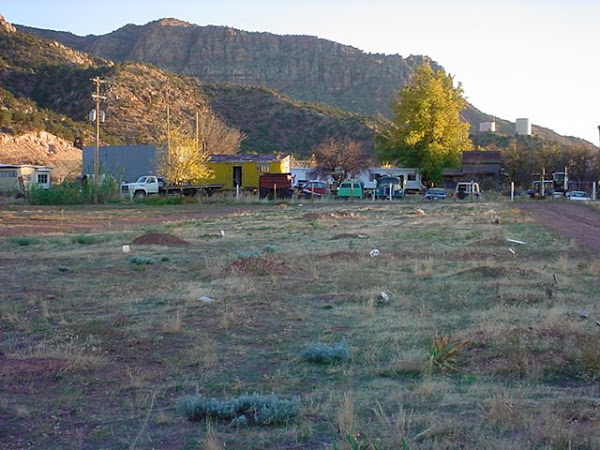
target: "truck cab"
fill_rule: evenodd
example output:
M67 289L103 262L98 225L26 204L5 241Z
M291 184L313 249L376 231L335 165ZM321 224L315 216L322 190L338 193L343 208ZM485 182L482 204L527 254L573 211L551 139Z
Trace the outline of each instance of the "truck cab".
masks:
M141 177L135 183L125 183L121 185L121 191L122 195L138 198L144 198L153 194L158 194L165 181L154 175L146 175Z

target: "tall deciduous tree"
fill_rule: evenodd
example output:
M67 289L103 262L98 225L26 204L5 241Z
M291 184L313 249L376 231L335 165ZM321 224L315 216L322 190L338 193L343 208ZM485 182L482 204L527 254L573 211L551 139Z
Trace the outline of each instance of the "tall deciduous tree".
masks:
M243 133L239 130L228 126L214 114L209 111L204 111L198 117L197 131L200 148L209 154L234 154L238 152L242 142L245 137Z
M392 127L379 138L380 158L400 165L421 168L425 180L440 181L443 167L454 167L460 164L461 152L470 149L472 145L469 138L469 124L461 120L460 113L466 105L461 86L454 87L453 78L441 70L433 70L429 63L425 63L415 73L408 84L400 90L398 97L392 104L395 119Z
M169 144L159 148L157 156L157 166L160 174L166 178L170 183L177 184L181 184L186 182L195 183L199 183L211 178L214 175L207 165L209 154L199 146L195 137L187 134L178 128L170 129Z
M334 180L338 181L355 176L368 166L370 161L360 143L351 140L343 139L335 139L331 138L317 147L314 152L314 158L316 161L316 170L326 174L331 175Z

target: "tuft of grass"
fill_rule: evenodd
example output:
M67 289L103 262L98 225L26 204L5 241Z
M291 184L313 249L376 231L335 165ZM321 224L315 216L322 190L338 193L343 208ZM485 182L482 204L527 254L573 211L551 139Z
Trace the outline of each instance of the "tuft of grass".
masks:
M356 433L357 421L355 412L354 399L352 393L346 392L342 395L342 400L337 413L337 424L340 435L345 437L352 436Z
M430 257L426 257L425 259L421 260L415 262L414 267L414 272L417 277L423 279L428 279L433 278L434 274L434 266L435 262L434 258Z
M488 400L479 407L486 421L494 427L502 428L520 421L520 412L512 395L504 390L502 390L497 392Z
M445 373L454 371L458 371L456 359L460 353L469 343L468 341L456 342L451 342L450 337L446 336L441 337L434 333L428 353L429 369L431 373L438 372Z
M201 395L186 396L181 399L179 407L182 414L190 421L198 421L210 419L229 421L233 424L238 426L249 425L265 426L286 424L300 415L300 398L282 399L275 394L265 395L254 393L239 396L235 398L220 400L213 398L208 398Z
M163 331L166 333L171 333L173 334L182 332L182 320L181 313L178 309L174 315L167 318L163 324Z

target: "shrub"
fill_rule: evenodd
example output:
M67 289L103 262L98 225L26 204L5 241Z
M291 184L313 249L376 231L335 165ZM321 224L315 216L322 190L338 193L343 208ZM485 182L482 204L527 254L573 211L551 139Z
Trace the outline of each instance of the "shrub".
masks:
M155 263L155 259L151 257L145 256L137 256L137 255L129 258L129 263L139 265L148 265L153 264Z
M25 195L25 199L29 204L38 205L68 205L92 203L94 199L93 197L94 187L93 181L87 179L85 182L79 183L68 182L58 185L53 185L46 189L36 185L28 186ZM102 175L101 181L98 186L98 202L101 203L113 202L119 198L119 186L115 179L109 176Z
M6 240L13 245L26 246L32 245L36 244L40 244L40 240L35 238L29 237L11 237Z
M305 349L302 355L303 359L309 362L321 364L331 364L344 362L350 360L350 349L345 340L344 340L332 345L328 345L321 343L317 343L310 346L309 348Z
M76 236L72 238L71 239L72 243L76 244L87 245L91 245L100 243L108 240L108 238L106 237L97 236L89 235L79 235L81 236Z
M221 400L213 398L207 398L201 395L187 396L180 401L180 409L183 415L191 421L198 421L206 419L228 420L237 425L248 425L252 424L262 426L285 424L300 414L300 403L299 398L295 397L289 400L281 399L275 394L261 395L254 393L240 396L236 398Z
M70 205L82 203L79 190L75 186L67 185L58 185L45 189L38 186L30 186L25 193L25 198L28 203L34 205Z

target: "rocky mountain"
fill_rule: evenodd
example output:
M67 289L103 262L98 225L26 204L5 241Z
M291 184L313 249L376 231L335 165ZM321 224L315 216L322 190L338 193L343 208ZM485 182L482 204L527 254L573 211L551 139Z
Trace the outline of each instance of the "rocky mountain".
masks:
M301 101L326 104L344 110L366 115L390 115L390 104L393 94L408 81L414 70L429 58L421 56L402 57L398 55L368 54L358 49L310 36L281 36L269 33L247 32L227 27L211 26L203 27L173 19L162 19L142 26L127 25L107 35L79 37L70 34L20 27L24 32L50 38L87 53L115 61L137 61L151 64L171 72L196 77L207 83L222 82L267 87Z
M161 19L141 26L129 24L113 32L99 36L79 36L69 33L18 26L23 32L48 38L92 55L116 61L138 61L148 63L168 71L198 78L204 83L220 83L262 87L284 94L290 98L304 102L323 104L361 115L391 119L391 102L398 91L410 78L417 67L427 60L435 67L441 67L426 56L410 56L371 54L352 47L312 36L282 36L269 33L249 32L221 26L200 26L174 19ZM477 135L479 123L495 119L498 133L514 135L514 123L482 112L470 104L463 114L463 118L470 123L472 133ZM561 136L551 130L538 126L533 126L534 133L544 139L564 145L589 145L580 139ZM245 124L247 117L240 117L230 110L228 119Z
M74 178L81 173L82 157L80 149L73 146L73 142L65 140L45 131L29 132L17 136L6 133L0 133L0 161L4 164L24 164L45 165L53 168L52 176L55 181L60 181Z

